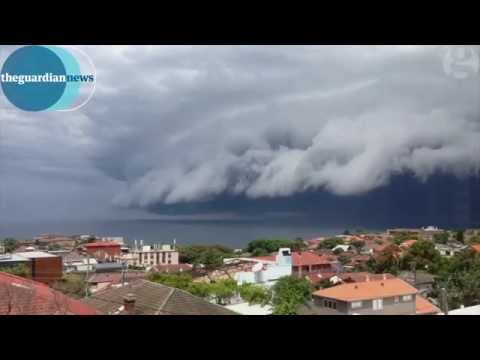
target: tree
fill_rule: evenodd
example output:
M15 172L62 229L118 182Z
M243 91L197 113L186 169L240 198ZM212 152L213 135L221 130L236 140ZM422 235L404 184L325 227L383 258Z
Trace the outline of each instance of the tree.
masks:
M418 236L415 234L411 234L407 232L403 232L396 234L393 239L394 244L399 245L405 241L408 240L418 240Z
M148 278L150 281L155 282L171 287L177 288L183 290L189 291L193 280L191 275L187 273L151 273Z
M464 243L464 231L462 230L457 230L456 233L456 241L461 242L459 243Z
M350 231L347 229L345 231L344 229L343 235L351 235Z
M277 252L281 248L289 248L293 251L297 251L302 249L306 246L302 239L297 239L293 240L283 239L258 239L252 241L248 243L246 251L253 254L262 254L257 256L267 255L273 252Z
M185 246L179 247L179 255L181 263L189 263L197 267L200 263L211 269L223 265L223 259L227 257L231 257L235 255L233 249L220 245L191 245L189 246Z
M344 240L341 238L337 237L333 237L324 240L319 243L318 248L321 249L331 249L338 245L342 245L344 244Z
M445 244L447 243L449 239L449 234L446 232L442 232L444 233L434 234L433 239L434 242L437 243L441 244Z
M2 269L2 271L18 276L27 278L31 276L31 271L30 267L24 264L18 264L13 266Z
M409 248L403 259L403 268L408 269L410 264L414 261L418 269L424 269L430 272L435 272L442 261L441 255L435 248L435 244L429 241L419 240Z
M295 315L299 306L303 304L311 298L312 288L310 282L304 278L299 278L290 276L279 278L273 287L273 296L272 300L273 310L273 314L278 315Z
M344 254L340 254L338 257L338 259L342 265L348 264L348 263L350 260L349 256L348 256Z
M186 291L190 292L191 294L202 298L206 298L212 295L212 286L210 283L200 282L191 282Z
M52 288L63 293L64 294L76 298L81 298L85 296L85 290L87 287L87 280L83 274L66 274L58 281L53 284Z
M217 303L222 305L226 305L231 298L236 295L237 289L237 283L233 280L227 279L225 280L220 280L216 282L211 284L212 288L212 295L215 296Z
M393 245L388 246L379 254L375 257L369 260L366 265L368 270L375 273L388 273L397 274L400 266L399 249L397 245L391 244Z
M5 238L3 241L4 249L6 253L10 253L16 250L20 245L20 244L16 239L12 238Z
M351 245L356 249L357 253L361 253L359 252L364 248L365 244L365 241L361 240L356 240L352 242Z
M253 284L242 284L239 288L239 292L242 299L246 301L250 304L256 304L265 305L269 304L272 296L272 291L262 286Z

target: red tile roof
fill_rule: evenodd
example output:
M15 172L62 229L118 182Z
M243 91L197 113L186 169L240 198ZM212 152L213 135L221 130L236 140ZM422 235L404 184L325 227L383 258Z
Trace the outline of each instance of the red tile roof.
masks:
M115 242L101 241L102 242L98 242L88 243L83 246L87 247L121 247L121 245L120 244Z
M96 273L91 276L88 280L89 283L105 283L118 284L122 283L123 275L122 273L115 273ZM126 281L130 281L138 279L142 279L146 278L146 273L139 271L136 272L132 271L128 271L125 275Z
M321 290L315 292L313 295L346 301L352 301L399 296L411 294L415 294L418 292L415 288L399 278L386 279L384 280L359 282L339 285L334 287Z
M416 314L419 315L431 315L435 314L440 313L440 309L428 301L428 300L417 294L416 299Z
M28 279L13 275L8 273L0 272L0 314L5 315L82 315L97 315L98 311L91 307L75 299L69 297L60 292L53 289L44 284Z
M325 265L330 264L335 261L330 260L328 257L323 255L321 256L309 251L304 251L302 252L292 252L292 265L295 266L318 265ZM275 261L277 255L271 255L267 256L255 257L255 259L271 261Z

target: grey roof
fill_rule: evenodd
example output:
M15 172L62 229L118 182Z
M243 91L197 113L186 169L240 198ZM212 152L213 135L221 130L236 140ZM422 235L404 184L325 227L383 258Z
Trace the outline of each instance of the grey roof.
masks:
M105 314L115 314L122 313L123 297L130 293L135 294L136 298L135 307L135 315L235 315L237 314L223 307L211 303L193 295L185 291L145 280L140 279L121 287L113 287L97 292L87 299L84 302Z

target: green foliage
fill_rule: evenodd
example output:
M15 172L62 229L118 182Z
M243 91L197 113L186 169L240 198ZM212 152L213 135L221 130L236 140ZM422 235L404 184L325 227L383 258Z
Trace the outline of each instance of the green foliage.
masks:
M433 239L434 242L437 243L441 244L445 244L447 243L449 239L449 235L448 232L442 232L444 233L434 234Z
M85 296L85 292L87 285L86 280L84 275L78 274L65 274L62 279L56 282L52 286L53 288L71 297L76 298L81 298Z
M338 245L342 245L344 244L344 240L341 238L337 237L333 237L324 240L319 243L318 248L321 249L331 249Z
M227 304L227 301L235 295L238 290L237 287L237 283L233 280L227 279L225 280L220 280L214 283L211 283L211 293L216 299L217 303L223 305Z
M31 276L31 271L30 267L24 264L18 264L10 267L2 268L2 271L18 276L27 278Z
M356 240L352 242L351 245L355 248L357 252L360 252L361 250L365 245L365 241L361 240Z
M265 305L269 304L272 296L272 291L262 286L253 284L242 284L239 288L239 292L242 299L246 301L250 304L256 304Z
M252 241L248 243L246 251L250 253L255 256L262 256L267 255L273 252L277 252L281 248L289 248L293 251L297 251L302 249L306 246L301 239L292 240L284 239L258 239Z
M180 262L193 264L194 266L198 266L199 264L203 264L207 270L213 269L219 267L223 265L223 258L235 256L233 250L227 247L220 245L191 245L189 246L185 246L179 247Z
M184 289L189 292L193 295L203 298L206 298L212 295L212 287L210 283L200 282L191 282L187 289Z
M480 242L480 235L476 235L472 236L469 240L469 244L479 244Z
M339 260L342 265L343 265L347 264L350 260L349 256L348 256L344 254L340 254L338 257L338 262Z
M310 283L304 278L298 278L291 276L279 278L273 287L273 296L272 300L273 310L273 314L278 315L295 315L299 306L303 304L311 298L312 288Z
M459 243L464 243L465 239L464 241L464 230L457 230L455 235L456 241L461 242Z
M397 245L399 245L403 242L407 240L418 240L418 236L407 232L403 232L403 233L396 234L393 239L393 243Z
M409 269L412 263L415 263L417 269L427 270L428 271L434 273L438 271L438 267L442 262L442 258L439 252L435 248L434 242L419 240L409 248L402 261L404 269Z
M191 275L187 273L175 273L177 274L169 273L151 273L148 277L149 280L155 282L171 287L177 288L179 289L188 291L189 290L193 280Z
M343 232L343 235L351 235L350 231L347 229Z
M16 250L20 245L20 244L16 239L12 238L5 238L3 241L4 248L6 253L10 253Z
M391 245L384 249L381 254L369 260L366 265L368 271L375 273L386 273L397 274L400 269L400 263L398 255L398 247L395 245Z
M448 259L444 259L443 266L439 267L434 296L435 295L439 296L439 289L443 287L447 289L447 297L450 310L460 307L460 305L469 306L480 304L480 254L473 251L464 251Z
M48 245L47 250L50 251L55 251L60 250L63 248L58 244L55 243L53 244Z

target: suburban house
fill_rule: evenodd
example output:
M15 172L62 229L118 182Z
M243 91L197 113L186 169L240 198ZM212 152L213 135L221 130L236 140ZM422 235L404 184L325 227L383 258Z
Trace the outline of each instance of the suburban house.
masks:
M118 258L121 254L121 245L116 242L101 241L97 241L99 242L95 242L84 244L83 246L87 254L93 257L99 261L114 261L117 256Z
M76 241L73 237L60 235L48 234L44 234L34 238L34 243L43 249L47 249L48 247L55 246L62 248L68 248L72 249L76 246Z
M6 273L0 271L0 315L95 315L99 312L92 307L77 300L69 297L53 289L42 283L21 277Z
M323 255L318 255L311 251L300 251L291 253L292 263L292 273L300 277L312 274L326 272L324 273L338 272L342 271L342 267L339 261L330 259L330 257ZM277 255L273 255L269 256L256 257L252 259L274 261Z
M234 278L239 284L248 283L260 283L268 285L272 285L277 280L282 277L292 275L292 254L290 248L280 248L276 256L271 256L233 259L236 261L244 261L250 263L249 268L244 271L239 271L234 274ZM230 259L226 259L227 262Z
M124 273L115 272L109 273L96 273L90 276L87 281L89 288L92 293L102 290L112 285L122 284L123 282L127 283L139 279L143 279L146 277L146 273L142 271L128 271Z
M33 280L42 282L48 284L50 284L62 278L63 274L63 265L61 257L40 251L28 251L26 252L19 252L11 254L5 254L0 256L0 269L20 265L25 265L30 273L30 275Z
M362 282L372 280L381 280L385 276L388 278L393 278L394 276L390 274L374 274L366 272L343 272L341 273L325 273L311 274L306 277L314 286L319 285L323 282L328 281L332 284L352 283L357 282Z
M184 263L185 264L165 264L154 266L151 270L151 271L161 273L177 273L188 272L193 270L193 265Z
M461 243L455 242L451 241L453 242L448 242L445 244L435 244L435 249L443 256L447 257L451 257L458 253L462 252L463 251L468 248L468 245L465 245Z
M433 285L435 281L435 276L431 274L426 271L420 270L414 271L401 271L398 277L405 281L416 288L420 294L428 294L433 291Z
M213 304L201 298L192 295L185 291L145 280L137 280L122 286L113 286L97 292L87 299L83 300L87 305L95 308L103 314L114 315L237 315L232 311L227 309L219 305Z
M90 258L77 252L70 252L70 253L63 255L62 258L64 270L66 272L86 272L88 271L93 272L96 268L97 262L95 258Z
M439 228L435 226L428 226L426 227L422 227L420 234L420 236L423 240L432 241L434 240L435 235L439 235L445 233L445 230Z
M316 291L313 295L313 301L302 308L301 313L306 314L329 315L414 315L418 313L426 314L439 312L438 308L431 304L426 300L417 295L418 290L404 281L398 278L389 278L385 274L381 280L369 280L362 282L347 283Z
M179 252L172 246L168 244L155 244L153 245L142 245L139 247L135 246L128 254L123 255L120 259L126 262L129 266L142 267L148 268L160 265L179 265Z

